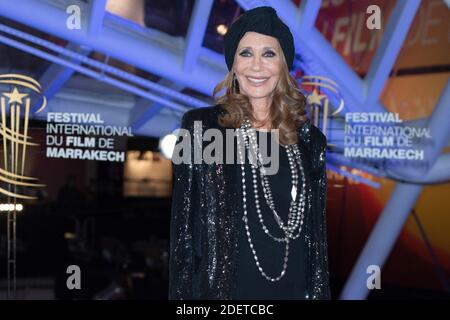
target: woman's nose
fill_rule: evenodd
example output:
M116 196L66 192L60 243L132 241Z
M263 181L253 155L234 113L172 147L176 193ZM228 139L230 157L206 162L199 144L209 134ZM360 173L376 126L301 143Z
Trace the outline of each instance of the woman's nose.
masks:
M260 70L262 67L262 62L260 58L260 57L255 56L252 61L252 67L251 65L252 70Z

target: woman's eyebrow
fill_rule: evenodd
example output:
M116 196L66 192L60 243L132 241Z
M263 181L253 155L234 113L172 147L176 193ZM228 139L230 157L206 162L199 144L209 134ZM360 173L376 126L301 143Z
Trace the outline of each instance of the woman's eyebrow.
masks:
M270 49L273 50L277 50L273 47L263 47L262 49L266 50ZM252 50L252 47L241 47L243 48L239 48L239 50L248 49Z

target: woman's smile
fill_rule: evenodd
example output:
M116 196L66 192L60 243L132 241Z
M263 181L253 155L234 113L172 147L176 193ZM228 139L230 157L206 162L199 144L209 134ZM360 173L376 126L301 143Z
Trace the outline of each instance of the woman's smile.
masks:
M267 81L270 77L259 78L251 77L246 77L246 78L251 85L254 86L261 86L267 83Z

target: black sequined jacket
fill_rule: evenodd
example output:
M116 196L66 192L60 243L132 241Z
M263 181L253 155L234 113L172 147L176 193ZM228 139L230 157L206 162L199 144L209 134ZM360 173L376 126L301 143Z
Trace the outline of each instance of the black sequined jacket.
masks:
M169 299L233 299L233 291L235 283L235 260L237 256L237 230L239 215L242 211L242 183L240 179L240 165L224 164L217 163L209 164L203 162L199 164L173 164L174 180L172 199L169 270ZM330 299L327 251L327 242L325 221L326 187L325 155L326 147L326 139L320 130L306 121L299 130L299 146L305 160L304 167L307 179L307 204L305 213L304 234L307 246L306 280L307 288L304 299ZM183 117L181 127L188 130L192 138L194 130L194 121L201 121L201 130L216 128L225 135L225 129L218 124L218 115L225 110L219 106L189 110ZM192 153L195 142L205 145L211 142L199 142L200 140L191 139Z

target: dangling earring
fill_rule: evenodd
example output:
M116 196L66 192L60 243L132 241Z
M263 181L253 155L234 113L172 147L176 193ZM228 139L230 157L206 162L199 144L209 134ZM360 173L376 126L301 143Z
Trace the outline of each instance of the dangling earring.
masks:
M238 84L239 86L235 73L233 73L233 78L232 83L233 91L237 93L238 93L238 88L239 90Z

